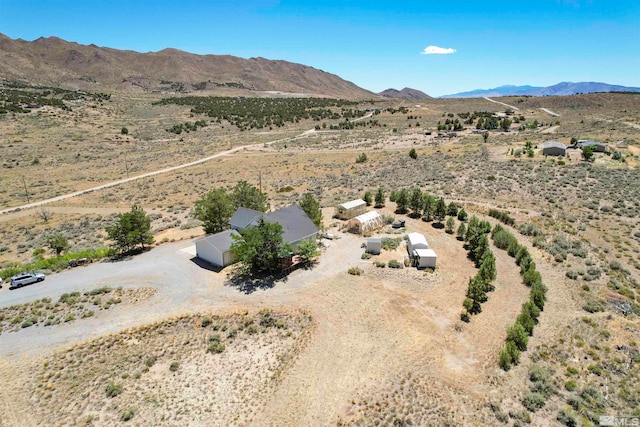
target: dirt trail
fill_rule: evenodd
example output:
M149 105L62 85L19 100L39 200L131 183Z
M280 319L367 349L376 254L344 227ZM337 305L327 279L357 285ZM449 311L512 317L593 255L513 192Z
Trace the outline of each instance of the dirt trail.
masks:
M519 111L519 108L516 107L502 102L496 101L487 97L483 97L483 99L494 103L503 105L515 111Z
M559 117L561 115L559 114L554 112L546 108L539 108L540 110L545 112L550 115L555 117Z

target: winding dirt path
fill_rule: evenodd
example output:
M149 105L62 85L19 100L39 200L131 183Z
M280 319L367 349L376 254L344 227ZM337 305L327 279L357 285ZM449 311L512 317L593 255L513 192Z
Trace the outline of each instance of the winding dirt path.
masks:
M516 107L508 104L491 99L487 97L483 97L483 99L494 103L503 105L514 110L515 111L519 111L519 108Z

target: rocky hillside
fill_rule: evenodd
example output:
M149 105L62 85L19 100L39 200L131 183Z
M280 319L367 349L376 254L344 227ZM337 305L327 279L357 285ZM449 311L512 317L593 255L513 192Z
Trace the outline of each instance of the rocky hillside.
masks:
M432 97L423 92L419 90L405 87L405 88L399 91L395 89L391 88L379 93L378 95L389 98L398 99L414 100L423 99L431 99Z
M165 49L158 52L141 53L69 42L56 37L40 38L33 41L15 40L0 34L0 75L6 80L14 80L30 84L48 85L87 90L104 90L187 92L232 89L240 91L270 91L344 98L374 98L375 94L359 87L333 74L307 66L280 60L270 60L262 58L245 59L228 55L197 55L174 49Z

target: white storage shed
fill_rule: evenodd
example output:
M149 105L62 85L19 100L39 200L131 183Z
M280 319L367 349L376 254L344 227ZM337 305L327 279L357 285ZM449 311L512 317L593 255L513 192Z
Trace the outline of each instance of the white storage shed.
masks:
M407 234L407 247L409 254L413 254L414 250L419 249L429 249L429 247L426 238L421 233L413 232Z
M377 255L381 253L381 248L382 248L381 244L382 240L381 238L367 238L366 241L366 252L368 253Z
M336 206L335 212L335 216L340 219L347 220L355 217L361 214L366 212L367 206L365 201L361 199L356 199Z
M431 249L415 249L413 252L413 256L414 262L416 267L421 268L435 268L436 266L437 256L435 252Z

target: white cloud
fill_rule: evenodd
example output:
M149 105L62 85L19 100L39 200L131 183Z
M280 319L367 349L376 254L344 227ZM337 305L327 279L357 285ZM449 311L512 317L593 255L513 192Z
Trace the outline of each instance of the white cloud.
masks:
M420 53L424 55L437 54L451 54L456 53L456 49L450 48L443 48L436 46L428 46Z

